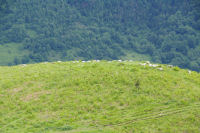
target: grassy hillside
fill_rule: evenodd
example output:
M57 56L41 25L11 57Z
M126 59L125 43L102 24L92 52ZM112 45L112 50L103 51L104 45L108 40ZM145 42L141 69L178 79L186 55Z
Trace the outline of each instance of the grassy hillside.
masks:
M44 63L29 65L23 65L8 67L0 67L0 132L5 133L94 133L118 133L126 132L130 133L135 132L160 132L166 133L173 132L199 133L200 129L200 77L199 73L191 71L191 73L186 70L180 69L176 67L171 68L166 65L161 65L155 68L148 66L144 66L139 62L125 61L127 62L114 61L110 62L106 61L97 62L93 61L91 62L62 62ZM164 70L159 70L161 68Z

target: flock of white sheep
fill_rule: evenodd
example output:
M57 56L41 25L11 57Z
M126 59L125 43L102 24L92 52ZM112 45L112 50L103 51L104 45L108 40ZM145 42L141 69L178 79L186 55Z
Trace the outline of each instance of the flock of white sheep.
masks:
M158 69L158 70L163 71L164 70L161 65L155 64L151 64L150 61L146 61L145 63L139 63L140 65L145 67L146 66ZM72 63L81 63L79 62L85 63L96 62L100 62L100 60L89 60L87 61L72 61ZM121 62L133 62L133 60L123 60L125 61L119 60L112 60L114 61ZM167 67L171 68L175 67L172 65L167 65ZM22 68L23 67L27 66L27 64L21 64ZM189 69L188 72L190 75L192 73ZM58 61L56 62L60 63L63 61ZM46 64L49 62L44 62L42 63ZM108 61L108 62L112 62L112 61Z
M145 66L147 66L155 68L161 71L165 70L159 65L157 64L151 64L150 61L146 61L145 63L140 63L140 65Z

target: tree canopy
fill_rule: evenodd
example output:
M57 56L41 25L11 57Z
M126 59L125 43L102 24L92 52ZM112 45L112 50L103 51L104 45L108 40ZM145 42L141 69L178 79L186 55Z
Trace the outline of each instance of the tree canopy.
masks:
M154 62L177 65L183 68L188 68L193 70L200 71L200 0L194 0L113 0L61 0L57 1L53 0L1 0L0 5L0 46L6 46L11 43L14 45L21 44L20 47L12 47L20 49L24 56L16 56L13 60L8 63L0 62L1 65L13 65L21 63L29 63L45 61L64 60L79 60L102 59L111 60L120 58L127 55L127 51L148 56Z

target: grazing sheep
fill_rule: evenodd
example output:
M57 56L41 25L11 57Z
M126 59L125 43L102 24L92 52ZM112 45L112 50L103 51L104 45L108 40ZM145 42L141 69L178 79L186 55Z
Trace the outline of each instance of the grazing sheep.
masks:
M148 65L145 63L140 63L140 65L144 66Z
M148 60L146 63L140 63L140 65L144 66L149 65L147 66L155 68L159 66L160 65L155 64L151 64Z
M188 73L191 74L191 72L192 71L188 70Z
M160 65L155 64L154 63L152 67L158 67Z
M168 65L169 68L173 68L173 65Z
M146 61L146 64L150 64L150 61Z
M154 68L159 66L156 64L149 64L150 67L154 67Z
M73 63L79 63L79 61L73 61Z
M157 68L158 70L163 71L165 69L161 68Z
M59 63L63 61L57 61Z
M118 62L122 62L122 60L118 60Z
M21 64L22 67L28 66L25 64Z

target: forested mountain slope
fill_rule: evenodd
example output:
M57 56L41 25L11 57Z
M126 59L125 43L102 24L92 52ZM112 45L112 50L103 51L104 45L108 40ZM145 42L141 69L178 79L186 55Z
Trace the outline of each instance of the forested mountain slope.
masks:
M57 1L53 0L1 0L0 7L0 65L12 65L22 63L31 63L35 62L60 60L95 59L105 59L109 60L118 59L149 60L160 63L177 65L181 67L199 71L200 67L200 0L155 0L151 1L147 0L61 0Z

